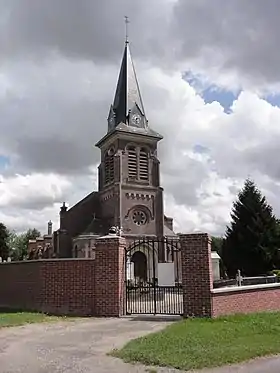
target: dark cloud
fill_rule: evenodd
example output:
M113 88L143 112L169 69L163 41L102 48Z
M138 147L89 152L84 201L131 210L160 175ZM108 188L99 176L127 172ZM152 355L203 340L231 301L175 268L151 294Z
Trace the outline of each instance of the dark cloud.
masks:
M180 0L176 1L148 0L104 0L100 1L84 0L23 0L0 0L0 57L4 60L22 55L35 59L44 59L46 55L54 51L69 58L93 60L97 63L112 61L118 62L124 38L124 27L123 18L126 13L131 19L130 35L134 45L134 54L146 60L152 60L163 66L172 67L185 61L198 60L204 68L218 67L228 71L241 71L245 78L253 79L261 84L279 81L280 54L277 47L278 43L280 4L278 0L265 1L261 0L217 0L213 2L206 0Z
M38 211L43 210L46 206L50 206L54 204L55 203L61 202L61 198L53 197L50 195L43 196L41 195L39 196L33 195L32 198L25 199L21 198L14 198L11 205L10 204L10 208L12 207L24 210L26 210L31 211L29 210Z
M0 12L2 20L0 24L0 41L2 46L0 54L3 58L16 56L20 54L40 56L45 54L49 51L56 50L63 55L73 58L100 61L117 60L125 37L124 16L129 15L133 26L130 30L131 39L137 43L137 50L159 50L161 46L157 45L157 39L162 40L161 34L164 29L166 20L162 16L163 3L160 10L161 1L157 0L152 2L148 0L137 1L133 0L104 0L100 1L84 0L47 0L26 0L22 1L14 0L2 1L0 5Z
M249 149L243 153L243 161L247 164L251 164L252 170L256 170L260 171L263 175L269 175L272 179L276 180L280 180L280 173L279 152L280 134L274 136L268 140L265 140L260 144Z
M178 205L196 206L199 202L199 198L194 187L192 186L200 186L204 179L206 178L209 171L207 165L200 162L187 156L183 156L181 151L176 152L176 149L168 149L167 144L164 144L165 153L160 158L163 165L162 169L163 173L163 180L162 180L166 193L172 194L175 200Z
M46 138L42 139L32 139L25 137L18 145L18 153L21 155L18 161L13 167L27 171L54 172L67 175L75 173L78 174L85 174L88 172L94 161L98 159L98 151L93 151L89 136L84 142L79 136L72 140L65 140L62 135L61 139L60 137L50 139Z
M278 45L278 37L280 30L279 16L280 12L280 2L276 0L265 1L261 0L230 0L226 1L220 0L213 2L206 0L179 0L174 8L173 31L174 38L179 39L177 52L179 59L196 57L201 59L205 68L215 64L227 70L239 71L251 79L257 80L261 83L272 83L279 82L280 78L279 66L280 62L280 55ZM203 60L207 56L209 58Z
M0 149L2 153L11 157L13 172L55 172L65 174L85 174L89 166L98 162L99 158L99 151L93 145L106 133L107 125L106 120L113 91L114 83L110 86L106 81L116 74L117 70L113 73L108 66L108 72L104 78L102 73L94 66L73 63L69 68L66 61L64 69L55 61L51 61L47 68L40 68L35 74L29 74L28 68L23 76L16 68L8 70L8 76L18 81L0 103L1 130ZM111 80L116 80L116 76Z

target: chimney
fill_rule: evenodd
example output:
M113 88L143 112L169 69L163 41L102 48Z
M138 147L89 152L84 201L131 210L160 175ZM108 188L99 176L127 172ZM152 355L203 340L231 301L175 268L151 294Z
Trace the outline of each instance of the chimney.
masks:
M51 219L48 223L48 235L51 236L52 234L52 223Z
M63 202L62 206L60 208L60 214L62 214L66 212L67 211L67 207L65 202Z
M67 207L65 202L63 202L62 206L60 208L60 229L64 229L64 218L67 211Z

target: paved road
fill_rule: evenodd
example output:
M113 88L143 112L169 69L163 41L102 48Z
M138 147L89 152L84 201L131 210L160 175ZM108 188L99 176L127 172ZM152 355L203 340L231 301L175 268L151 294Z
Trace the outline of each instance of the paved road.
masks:
M86 319L50 324L36 324L13 328L4 328L0 330L0 373L110 373L149 373L147 367L125 364L120 360L106 356L107 352L114 348L120 347L129 340L145 334L159 330L167 325L172 321L161 321L157 319L143 320L126 318L122 319ZM280 358L264 359L244 365L202 371L206 373L280 373L280 368ZM165 368L157 369L157 373L174 373L179 371Z

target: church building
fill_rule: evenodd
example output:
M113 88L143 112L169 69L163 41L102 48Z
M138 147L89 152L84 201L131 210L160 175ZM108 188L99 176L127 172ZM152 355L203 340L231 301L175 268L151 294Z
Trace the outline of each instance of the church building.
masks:
M114 100L109 110L107 133L95 144L100 150L101 161L98 170L98 191L94 191L69 209L63 204L60 210L60 228L54 233L53 242L54 253L56 257L91 257L96 238L108 234L110 227L120 227L120 234L127 239L133 240L142 236L177 237L173 231L173 219L164 216L163 195L163 190L160 184L160 164L157 154L158 142L164 138L150 127L144 108L128 41L126 41L117 84Z

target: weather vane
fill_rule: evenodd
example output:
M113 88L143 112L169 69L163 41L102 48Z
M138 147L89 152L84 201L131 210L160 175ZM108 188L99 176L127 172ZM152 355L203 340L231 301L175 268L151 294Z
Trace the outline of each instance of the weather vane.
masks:
M125 40L127 44L128 42L128 28L129 20L128 16L123 17L125 18L125 34L126 32L125 36Z

